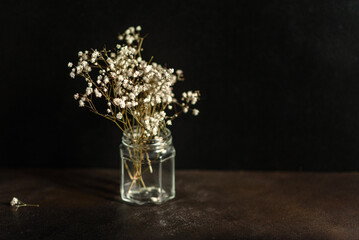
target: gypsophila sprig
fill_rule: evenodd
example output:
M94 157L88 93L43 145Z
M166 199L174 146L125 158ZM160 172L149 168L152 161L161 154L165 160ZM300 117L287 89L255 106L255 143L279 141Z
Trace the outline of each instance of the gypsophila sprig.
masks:
M40 206L37 204L27 204L19 200L19 199L15 197L14 196L10 202L10 206L18 208L21 207L31 206L38 207Z
M199 110L193 107L201 97L199 91L188 91L183 93L180 100L176 99L172 89L177 80L184 81L183 71L165 67L152 61L153 57L148 61L143 60L141 55L143 39L140 34L141 26L128 28L124 33L118 36L119 43L111 51L105 48L101 50L94 49L78 52L79 59L76 65L70 61L67 67L71 68L70 77L74 78L78 76L83 78L86 82L84 93L75 93L74 98L80 107L88 108L92 112L113 122L124 132L131 135L134 144L144 146L153 139L160 142L164 142L163 136L167 133L166 126L172 125L174 119L182 113L192 112L195 116L199 114ZM132 168L125 163L126 170L132 181L128 190L128 193L133 186L146 187L143 176L146 171L153 173L152 165L147 149L142 147L129 150L132 164ZM146 163L148 167L142 170L142 163ZM159 154L155 160L159 160Z
M172 125L172 121L182 113L187 113L190 109L195 117L199 113L198 109L193 108L199 99L200 95L199 91L188 91L183 93L180 101L175 98L173 91L173 87L177 80L184 81L183 71L165 67L154 62L143 60L141 56L142 46L144 38L140 36L141 26L130 27L122 34L118 36L119 42L114 50L109 50L105 48L101 50L94 49L78 52L79 59L77 63L68 62L68 67L71 68L70 77L74 78L79 75L86 81L87 85L83 94L77 93L74 96L80 107L86 107L92 112L114 122L123 132L130 128L131 132L136 128L136 138L138 143L145 142L159 135L166 127L166 125ZM103 110L98 105L101 103L97 100L102 100L106 106ZM173 114L168 114L169 110Z

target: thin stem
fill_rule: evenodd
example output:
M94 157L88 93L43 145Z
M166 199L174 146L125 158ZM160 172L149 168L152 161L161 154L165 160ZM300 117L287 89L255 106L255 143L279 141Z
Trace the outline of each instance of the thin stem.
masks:
M20 207L31 206L35 207L39 207L41 205L31 204L20 204L22 205L17 205L15 206L19 208Z
M127 196L128 195L132 187L136 180L134 179L131 184L127 192Z
M146 156L148 161L150 173L151 172L152 174L153 170L151 164L151 162L149 158L148 152L146 150Z
M127 171L131 180L133 180L133 177L126 162L124 159L124 164Z

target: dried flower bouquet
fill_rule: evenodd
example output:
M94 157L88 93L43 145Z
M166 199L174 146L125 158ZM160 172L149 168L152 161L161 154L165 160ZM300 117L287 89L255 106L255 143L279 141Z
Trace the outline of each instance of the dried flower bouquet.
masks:
M92 112L111 121L126 134L130 134L134 144L144 146L154 139L161 141L163 136L166 132L167 125L172 125L172 121L181 114L191 111L194 115L198 115L199 111L191 106L196 104L200 96L199 91L188 91L183 93L180 100L176 99L173 92L173 87L177 80L184 80L182 71L164 67L152 61L152 57L148 62L142 59L141 54L144 37L140 36L141 26L128 28L124 33L117 36L120 42L113 51L109 49L84 51L78 52L79 61L75 67L70 61L67 66L71 68L70 77L81 76L88 82L84 94L75 93L74 97L78 102L80 107L86 107ZM144 147L132 151L131 158L135 163L132 170L126 165L126 169L133 180L130 189L135 184L145 187L143 179L141 166L143 162L148 162L148 170L152 173L151 162Z

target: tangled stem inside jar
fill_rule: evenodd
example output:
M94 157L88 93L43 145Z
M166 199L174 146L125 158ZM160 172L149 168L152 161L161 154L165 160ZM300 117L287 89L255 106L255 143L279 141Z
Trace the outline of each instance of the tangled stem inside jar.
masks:
M152 175L153 171L153 170L150 158L148 152L148 150L144 150L140 149L140 150L133 149L133 154L131 154L131 148L127 147L130 159L133 165L133 169L132 173L126 161L124 161L124 164L127 172L129 176L132 181L129 188L127 192L128 195L129 193L133 187L136 183L138 188L140 191L141 187L146 188L146 184L144 182L143 178L143 174L149 170ZM142 165L144 161L141 159L144 159L144 154L146 157L146 161L148 165L149 166L142 171ZM152 161L157 161L159 158L160 154L158 153L156 158Z

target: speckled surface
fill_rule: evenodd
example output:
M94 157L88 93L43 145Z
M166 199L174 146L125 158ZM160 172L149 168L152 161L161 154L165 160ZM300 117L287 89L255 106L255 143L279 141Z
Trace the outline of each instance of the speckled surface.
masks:
M271 172L197 171L176 171L176 198L162 205L140 206L129 205L120 201L119 190L120 171L95 169L87 170L16 169L1 169L0 174L0 239L156 239L359 239L359 173L305 173ZM16 209L8 205L14 195L24 202L40 204L40 208L32 207Z

